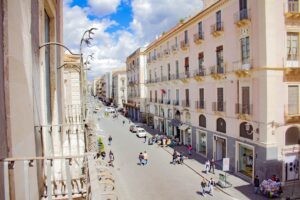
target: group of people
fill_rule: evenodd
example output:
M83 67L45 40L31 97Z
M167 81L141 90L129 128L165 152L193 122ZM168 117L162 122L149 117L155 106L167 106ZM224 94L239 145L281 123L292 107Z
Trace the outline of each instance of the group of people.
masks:
M140 153L138 157L139 161L139 163L142 167L143 166L148 164L148 155L146 151L143 152L145 153L141 152Z
M208 193L213 196L214 186L215 186L215 182L212 177L208 182L203 178L201 182L201 193L204 197L206 194L207 193Z
M179 164L183 164L183 162L185 158L185 157L181 151L180 153L174 150L173 154L172 155L172 161L171 163L175 165L176 163Z
M205 163L205 169L206 175L208 172L212 172L214 175L215 166L215 162L213 158L211 160L207 160Z

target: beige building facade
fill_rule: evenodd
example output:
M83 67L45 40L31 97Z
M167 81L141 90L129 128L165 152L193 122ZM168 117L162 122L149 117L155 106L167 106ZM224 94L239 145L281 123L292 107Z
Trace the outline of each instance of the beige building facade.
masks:
M251 181L256 174L263 178L276 174L286 183L299 181L299 173L296 168L299 164L300 142L300 94L299 41L300 26L299 9L299 2L290 0L218 0L204 2L206 6L201 12L177 25L150 44L144 52L147 57L147 104L148 122L162 133L175 137L183 144L192 144L198 153L209 159L214 158L219 164L226 157L230 158L230 168L233 172Z
M112 73L112 94L113 102L114 106L121 108L123 108L123 104L127 102L127 84L126 67L122 68L113 72Z
M145 105L146 90L145 83L145 79L147 76L147 71L145 70L146 66L146 55L144 54L145 48L139 48L129 56L128 56L126 60L127 80L127 102L125 107L129 117L134 120L139 121L145 121L146 117L145 112L146 114Z

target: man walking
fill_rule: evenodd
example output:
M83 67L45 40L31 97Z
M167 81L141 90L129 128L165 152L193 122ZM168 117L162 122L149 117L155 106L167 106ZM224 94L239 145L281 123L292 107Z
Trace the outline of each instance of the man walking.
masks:
M144 162L145 166L148 162L148 155L146 151L145 150L143 156Z
M209 172L211 172L211 169L213 174L214 174L215 164L214 158L212 158L210 162L210 165Z
M259 190L260 182L258 176L256 175L254 179L254 193L257 194L258 194Z
M114 155L112 151L110 151L109 154L109 165L113 167L114 167L113 163L114 159Z
M144 160L144 156L142 152L140 152L139 157L138 156L140 163L140 165L144 165L143 160Z
M112 136L110 135L108 139L109 145L111 145L112 140Z

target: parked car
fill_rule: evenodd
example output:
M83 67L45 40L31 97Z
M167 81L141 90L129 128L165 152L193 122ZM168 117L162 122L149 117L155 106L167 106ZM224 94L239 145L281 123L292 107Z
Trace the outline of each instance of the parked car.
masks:
M147 133L145 130L146 129L141 128L137 128L137 129L136 133L137 137L146 137Z
M132 132L136 133L138 128L139 128L143 127L139 124L132 124L131 126L130 124L129 130Z

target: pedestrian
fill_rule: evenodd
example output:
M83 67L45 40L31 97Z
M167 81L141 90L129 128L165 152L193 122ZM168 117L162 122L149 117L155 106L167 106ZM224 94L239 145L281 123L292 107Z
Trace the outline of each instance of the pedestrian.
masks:
M201 182L201 192L204 197L205 195L206 192L205 191L206 184L206 180L203 178Z
M189 144L187 148L188 150L188 154L191 155L192 155L191 150L192 152L192 146Z
M144 164L145 166L148 162L148 155L146 151L145 150L143 156Z
M140 152L139 157L138 156L140 163L140 165L144 165L143 160L144 160L144 156L142 152Z
M208 185L209 189L210 196L211 194L213 196L215 182L212 177L209 181Z
M180 159L179 160L180 164L183 164L184 158L184 156L182 152L180 154Z
M174 149L174 151L172 155L172 164L174 164L175 166L177 157L177 153Z
M254 179L254 193L257 194L258 194L259 191L260 181L257 175L256 175Z
M146 134L144 138L144 143L146 143L147 139L147 138Z
M104 151L102 151L101 154L102 160L104 160L106 156L106 152Z
M123 127L125 124L125 120L123 120Z
M109 145L111 145L112 140L112 136L110 135L108 139Z
M209 172L211 172L211 169L213 174L214 174L215 164L214 158L213 157L210 161L210 165Z
M112 151L110 149L109 156L109 165L113 167L114 167L113 163L114 159L114 155Z
M208 159L205 163L205 169L206 175L208 172L210 167L210 163Z

